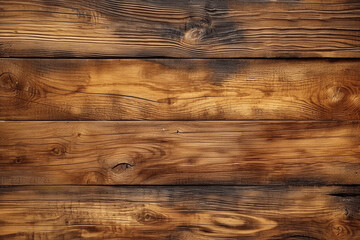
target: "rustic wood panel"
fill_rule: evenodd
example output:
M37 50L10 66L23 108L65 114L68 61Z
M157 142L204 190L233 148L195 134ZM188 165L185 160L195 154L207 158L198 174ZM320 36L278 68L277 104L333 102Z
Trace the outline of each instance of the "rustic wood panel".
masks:
M279 1L259 0L196 0L192 1L184 0L173 1L169 0L80 0L76 1L66 0L0 0L0 56L5 57L102 57L106 56L139 57L154 56L177 57L353 57L360 57L360 2L356 0L283 0Z
M360 123L322 122L219 122L143 122L0 122L0 185L77 184L158 184L162 185L173 184L296 184L360 184Z
M0 188L0 239L140 239L175 239L179 240L234 239L307 239L321 240L326 239L336 240L360 239L359 219L360 193L359 188L343 187L213 187L153 187L149 188L129 187L46 187L20 187Z
M360 60L259 60L218 59L206 60L156 59L138 60L134 59L120 60L68 60L58 59L54 60L44 59L0 59L0 119L7 120L174 120L232 120L255 119L349 120L360 119Z

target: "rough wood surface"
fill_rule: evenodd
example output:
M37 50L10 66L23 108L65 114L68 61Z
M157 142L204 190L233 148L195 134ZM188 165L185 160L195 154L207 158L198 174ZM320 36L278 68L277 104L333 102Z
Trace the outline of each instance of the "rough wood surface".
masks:
M169 57L196 57L200 58L215 57L360 57L360 2L356 0L282 0L278 1L260 0L196 0L192 1L184 0L79 0L75 1L69 0L0 0L0 56L5 57L122 57L164 56Z
M68 60L58 59L54 60L46 59L1 59L0 64L0 119L7 120L180 120L241 120L245 119L340 120L349 120L360 119L360 60L260 60L217 59L207 60L166 59L88 60L78 59Z
M0 185L75 184L163 184L295 184L299 185L314 184L360 184L360 123L322 122L219 122L143 122L0 122Z
M194 240L217 239L271 239L356 240L360 237L359 220L360 193L359 188L345 187L222 187L153 187L149 188L129 187L54 187L46 187L18 187L0 188L0 238L9 240L36 239L158 239Z

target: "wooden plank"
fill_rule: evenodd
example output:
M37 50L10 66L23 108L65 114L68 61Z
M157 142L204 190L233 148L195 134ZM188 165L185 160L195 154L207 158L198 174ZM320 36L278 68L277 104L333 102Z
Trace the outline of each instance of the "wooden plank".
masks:
M0 0L0 56L5 57L150 57L158 56L169 57L227 58L236 57L360 57L360 2L356 0L282 0L278 1L260 0L223 0L219 1L205 0L180 0L176 1L168 0L80 0L76 1L66 0L47 1L43 0Z
M0 119L5 120L223 120L265 119L306 120L360 120L360 60L260 60L218 59L214 60L164 59L91 60L77 59L69 60L57 59L53 60L45 59L0 59Z
M101 184L105 185L122 184L158 184L162 185L193 184L296 184L300 185L315 184L360 184L360 123L324 122L255 122L210 121L200 122L153 122L133 122L0 122L0 185Z
M153 187L149 188L131 187L100 187L56 186L48 187L20 187L0 188L0 239L17 239L158 239L196 240L215 239L312 239L317 240L328 239L335 240L360 239L360 216L359 212L360 198L359 187L234 187L225 186L211 187Z

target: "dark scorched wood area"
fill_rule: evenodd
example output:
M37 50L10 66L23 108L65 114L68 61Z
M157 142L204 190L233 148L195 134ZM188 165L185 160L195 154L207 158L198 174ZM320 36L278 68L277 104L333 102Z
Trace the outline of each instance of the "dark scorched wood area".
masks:
M77 0L0 0L0 240L126 239L143 240L211 240L217 239L360 240L360 0Z

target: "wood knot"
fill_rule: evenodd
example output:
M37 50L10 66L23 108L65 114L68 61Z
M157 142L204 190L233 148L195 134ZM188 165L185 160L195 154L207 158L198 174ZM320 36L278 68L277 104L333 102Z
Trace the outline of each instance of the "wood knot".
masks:
M185 32L184 37L185 42L193 44L199 43L201 41L202 37L204 34L205 30L204 29L200 29L196 28L195 29L191 29Z
M239 215L217 214L219 215L214 215L212 218L212 222L217 226L221 226L221 228L227 229L231 229L239 231L239 232L244 231L251 231L255 232L267 230L268 230L274 227L270 225L276 225L276 223L270 220L266 219L264 219L252 216ZM266 227L260 227L262 223L266 223L270 226Z
M360 109L359 104L360 98L358 92L355 88L351 88L340 86L331 86L327 88L323 92L323 96L321 96L324 100L323 105L328 108L333 116L341 116L348 115L352 116L353 115L359 117L360 115Z
M8 72L5 72L0 75L0 88L4 89L4 91L8 91L11 92L16 91L18 87L18 82L14 79L16 79L14 75L12 73Z
M64 146L60 145L58 146L56 146L51 149L51 150L52 155L60 156L65 155L66 152L67 154L66 148Z
M329 106L333 107L336 106L342 105L347 102L348 98L348 97L350 94L349 90L341 86L332 86L327 89L325 95L326 93L326 98Z
M23 156L19 156L15 158L15 163L18 164L22 163L25 159L25 157Z
M266 231L277 227L277 223L269 219L263 218L256 216L247 215L234 213L230 214L225 213L220 215L218 212L213 212L209 211L209 212L198 215L200 219L199 220L203 223L211 227L206 227L206 232L215 232L219 234L232 233L228 236L237 236L243 234L247 234L251 232L253 234L258 233L256 232Z
M129 163L123 162L121 163L119 163L113 166L112 169L113 170L115 170L119 172L119 171L122 172L132 167L133 167L133 165Z
M187 22L185 26L185 31L183 39L186 43L195 44L199 43L202 39L206 37L211 31L211 22L209 16L204 17L206 18L198 18L194 17L190 19L191 20Z
M16 97L9 102L9 106L19 108L26 109L28 104L32 102L37 98L41 97L41 89L35 83L30 80L19 79L13 74L9 72L5 72L0 75L0 91L7 93L11 97Z
M143 224L152 225L162 223L166 220L166 217L163 215L152 210L148 209L144 209L139 213L137 214L136 218L138 222Z
M344 237L344 238L352 235L351 231L347 226L337 223L333 223L335 224L331 224L331 226L330 226L332 231L335 236L340 237Z

